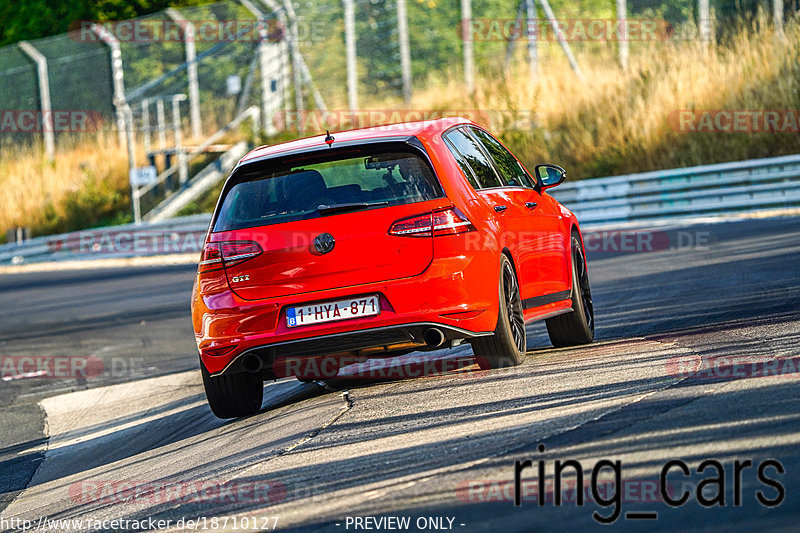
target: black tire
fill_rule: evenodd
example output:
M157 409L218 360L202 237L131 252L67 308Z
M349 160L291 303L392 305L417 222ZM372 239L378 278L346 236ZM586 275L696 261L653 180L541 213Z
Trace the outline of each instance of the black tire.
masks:
M571 241L572 269L572 290L571 295L573 312L550 318L545 321L549 337L554 347L564 347L587 344L592 342L594 338L594 324L593 305L585 257L578 237L573 234Z
M212 377L201 360L200 364L203 382L208 402L214 415L221 419L238 418L254 414L260 411L263 398L263 380L259 374L242 373Z
M500 309L494 335L476 338L470 341L476 358L480 368L485 370L516 366L522 362L526 349L527 340L522 306L516 274L509 259L503 254L501 261L501 273L499 283L499 295Z

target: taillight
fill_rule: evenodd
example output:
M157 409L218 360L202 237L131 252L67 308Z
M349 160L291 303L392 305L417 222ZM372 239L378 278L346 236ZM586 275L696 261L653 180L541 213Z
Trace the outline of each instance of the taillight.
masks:
M262 254L262 250L259 244L253 241L234 241L232 242L221 242L222 256L225 267L230 267Z
M253 241L224 241L222 242L210 242L205 245L199 264L198 272L202 273L234 266L261 254L263 251L258 243Z
M220 243L210 242L205 245L200 259L198 270L199 273L212 271L223 268L222 261L222 257Z
M451 235L475 231L476 229L463 213L456 208L452 208L440 211L433 212L433 218L434 236Z
M474 226L461 211L454 207L406 218L395 222L389 230L389 234L397 236L420 237L454 235L477 230Z

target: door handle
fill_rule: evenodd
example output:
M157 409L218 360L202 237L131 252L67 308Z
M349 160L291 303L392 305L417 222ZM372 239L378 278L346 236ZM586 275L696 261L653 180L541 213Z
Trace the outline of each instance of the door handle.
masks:
M507 206L503 205L495 205L494 208L495 211L499 213L502 212L506 211L508 209Z
M537 207L537 203L533 202L526 202L525 206L529 209L534 209Z

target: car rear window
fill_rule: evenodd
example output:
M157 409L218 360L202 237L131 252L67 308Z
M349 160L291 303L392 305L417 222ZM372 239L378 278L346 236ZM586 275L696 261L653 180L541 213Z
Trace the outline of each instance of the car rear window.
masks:
M416 153L393 150L354 153L352 150L344 153L328 152L322 156L316 155L305 160L296 158L291 161L277 160L253 164L259 170L249 172L243 166L244 175L236 178L237 182L226 190L212 231L225 231L320 217L319 206L339 206L349 204L375 204L375 208L425 201L442 196L441 188L428 163Z

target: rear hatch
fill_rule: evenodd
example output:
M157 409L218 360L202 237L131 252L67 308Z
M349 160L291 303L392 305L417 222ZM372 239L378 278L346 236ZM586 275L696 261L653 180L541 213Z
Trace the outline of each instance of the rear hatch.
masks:
M324 152L258 162L241 166L225 187L214 222L209 244L219 246L225 261L225 272L230 288L243 299L254 300L288 296L316 291L415 276L424 272L433 259L433 239L430 233L421 232L417 239L389 234L397 222L449 205L426 157L404 143L381 143L357 148L329 149Z

